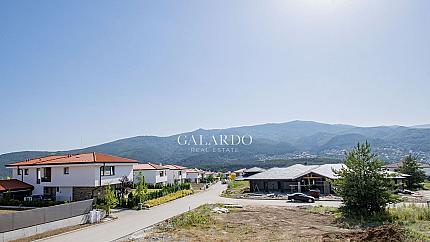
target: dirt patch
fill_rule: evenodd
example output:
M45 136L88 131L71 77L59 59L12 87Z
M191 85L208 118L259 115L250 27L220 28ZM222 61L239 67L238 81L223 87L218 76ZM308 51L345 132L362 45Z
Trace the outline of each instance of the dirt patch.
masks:
M336 221L333 215L312 213L309 209L305 208L279 207L273 206L247 206L241 209L230 209L229 213L222 214L210 213L210 222L199 225L195 225L186 227L176 227L167 221L160 224L151 229L146 231L143 239L136 239L139 241L154 241L158 240L165 241L403 241L403 232L400 228L393 226L385 226L363 230L342 228Z
M361 241L388 242L397 242L406 240L405 233L404 229L398 226L392 225L386 225L377 227L365 229L360 231L342 232L343 233L336 232L328 234L325 234L323 240L326 241L340 240L345 241Z

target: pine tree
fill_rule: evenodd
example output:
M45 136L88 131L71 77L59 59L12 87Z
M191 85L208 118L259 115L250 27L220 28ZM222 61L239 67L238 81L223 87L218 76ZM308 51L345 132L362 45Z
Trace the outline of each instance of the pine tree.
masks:
M377 158L377 156L371 152L370 144L366 140L366 144L359 144L354 149L346 153L346 158L344 162L345 167L340 170L334 172L338 175L338 179L334 180L334 184L336 193L343 198L343 206L341 209L343 215L363 219L369 218L379 213L383 213L388 203L395 200L391 189L392 185L389 179L386 179L382 168L383 162Z
M420 187L420 183L424 182L424 181L426 177L425 172L420 168L418 163L417 161L418 157L411 154L404 158L404 159L399 167L397 171L401 173L410 175L407 179L407 187L410 189L416 189Z

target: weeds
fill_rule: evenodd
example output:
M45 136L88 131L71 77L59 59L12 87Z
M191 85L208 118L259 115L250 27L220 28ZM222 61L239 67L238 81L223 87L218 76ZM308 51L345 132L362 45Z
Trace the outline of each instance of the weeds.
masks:
M213 206L208 205L204 205L192 211L190 211L178 216L171 219L171 224L176 228L187 228L199 226L204 226L212 223L213 221L212 217L211 216L211 210Z

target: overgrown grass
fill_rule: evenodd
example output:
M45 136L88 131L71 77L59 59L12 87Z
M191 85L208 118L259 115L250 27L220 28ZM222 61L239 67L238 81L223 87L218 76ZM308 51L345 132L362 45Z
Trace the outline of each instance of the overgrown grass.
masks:
M194 210L190 211L178 216L171 219L170 222L175 228L187 228L201 226L205 227L213 223L214 221L211 216L211 209L215 206L211 205L203 205Z
M249 189L250 185L249 186L249 181L230 181L225 192L223 192L223 195L228 196L230 196L243 193L250 190Z
M329 207L321 205L317 205L310 208L310 212L317 214L321 214L326 215L326 214L331 215L335 215L335 217L339 217L341 216L339 210L337 208L333 207Z
M406 224L415 223L419 221L430 221L430 209L427 207L418 206L414 204L409 204L411 205L404 205L396 208L392 208L388 209L388 212L392 220L398 222L404 223Z
M425 190L430 190L430 181L426 181L426 182L421 183L422 188Z

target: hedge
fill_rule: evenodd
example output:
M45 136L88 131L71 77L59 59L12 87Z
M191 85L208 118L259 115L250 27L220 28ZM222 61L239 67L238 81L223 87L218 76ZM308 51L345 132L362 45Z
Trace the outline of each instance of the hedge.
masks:
M146 201L144 204L147 207L151 207L159 205L179 198L184 197L193 193L193 191L191 190L181 190L176 192L175 192L158 198Z
M12 199L4 199L0 200L0 206L14 206L33 207L45 207L57 205L62 204L65 202L59 201L51 201L39 200L27 201L23 201Z

